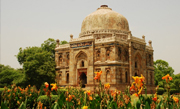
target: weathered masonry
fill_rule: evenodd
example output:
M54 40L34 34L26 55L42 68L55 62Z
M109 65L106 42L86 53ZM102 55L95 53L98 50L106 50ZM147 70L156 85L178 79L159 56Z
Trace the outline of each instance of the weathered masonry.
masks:
M64 86L68 85L73 86L79 86L81 81L83 87L87 89L92 90L94 85L98 84L98 82L93 80L95 75L94 72L98 71L102 71L101 79L102 83L110 83L112 90L117 89L122 91L133 82L132 76L140 76L142 73L146 79L147 90L150 91L154 88L154 77L153 56L153 52L152 43L150 40L148 45L146 45L145 36L142 36L142 38L138 38L134 36L132 36L127 19L120 14L114 11L106 5L103 5L94 12L90 14L83 20L81 29L81 33L79 34L79 38L73 38L73 35L70 35L70 39L69 44L59 45L59 40L57 40L57 44L55 49L56 53L55 52L56 70L56 77L58 84Z

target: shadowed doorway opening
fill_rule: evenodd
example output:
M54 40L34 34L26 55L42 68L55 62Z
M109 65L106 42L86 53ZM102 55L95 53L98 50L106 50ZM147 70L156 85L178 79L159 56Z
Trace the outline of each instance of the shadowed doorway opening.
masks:
M83 71L81 75L80 74L81 87L84 88L85 88L85 84L87 84L87 77L85 73Z

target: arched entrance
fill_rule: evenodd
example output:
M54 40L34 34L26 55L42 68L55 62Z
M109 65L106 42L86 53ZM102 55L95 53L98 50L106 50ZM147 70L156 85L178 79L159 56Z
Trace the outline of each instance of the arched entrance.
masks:
M83 88L85 88L85 84L87 84L87 77L85 73L83 71L80 76L81 86Z

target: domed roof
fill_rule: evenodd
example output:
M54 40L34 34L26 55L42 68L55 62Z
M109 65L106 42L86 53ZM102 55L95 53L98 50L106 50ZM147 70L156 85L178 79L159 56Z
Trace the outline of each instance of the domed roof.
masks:
M101 7L99 8L94 12L90 14L83 20L81 28L81 33L88 32L86 31L102 30L116 30L129 31L129 27L127 19L122 15L114 11L113 12L111 8L110 7L109 9L107 5L101 5Z

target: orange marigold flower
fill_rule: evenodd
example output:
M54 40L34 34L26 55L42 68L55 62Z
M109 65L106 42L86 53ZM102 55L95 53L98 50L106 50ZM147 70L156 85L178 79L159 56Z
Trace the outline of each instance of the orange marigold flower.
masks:
M8 89L8 93L9 92L12 90Z
M132 95L137 97L140 96L136 93L135 93Z
M162 76L163 81L165 79L167 83L172 80L172 77L168 74L163 77Z
M130 92L133 88L133 90L137 90L136 89L134 85L134 83L133 82L130 88Z
M46 82L44 83L46 88L50 87L48 86L50 85Z
M154 98L151 99L156 102L157 100L157 94L156 92Z
M142 86L138 93L138 95L140 95L143 88Z
M105 90L106 89L109 89L110 88L110 84L108 83L104 85Z
M88 109L88 106L83 106L83 109Z
M179 102L179 99L178 98L173 96L173 100L177 103Z
M88 90L83 93L87 93L88 96L90 96L90 90Z
M17 101L17 104L20 105L20 103L21 102Z
M94 77L95 81L96 79L100 80L100 77L102 73L102 71L98 72L94 72L96 73L96 76Z
M66 98L67 99L65 100L70 102L74 96L75 95L70 95Z
M92 96L89 96L89 100L92 100Z
M51 86L53 86L51 89L52 92L54 90L57 91L58 86L57 88L56 82L55 84L51 84Z

